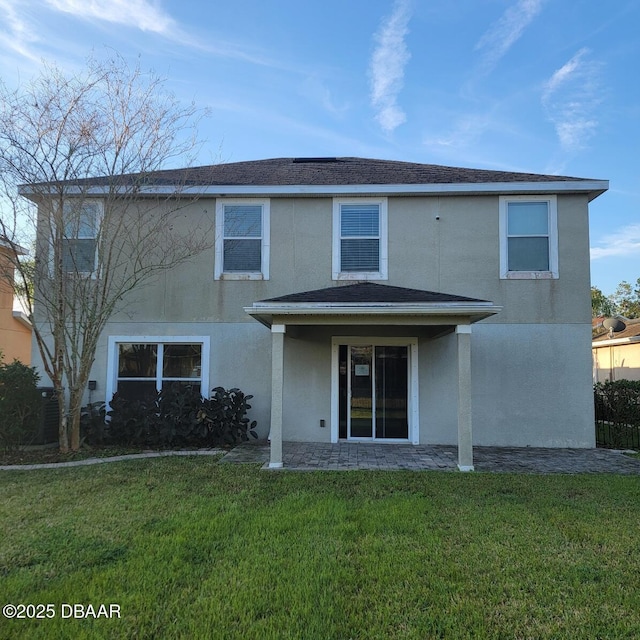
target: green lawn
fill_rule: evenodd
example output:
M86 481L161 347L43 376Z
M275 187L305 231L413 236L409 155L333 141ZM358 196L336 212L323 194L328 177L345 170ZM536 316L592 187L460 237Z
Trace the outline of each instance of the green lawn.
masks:
M640 478L609 476L548 476L419 472L265 472L252 465L219 465L213 457L154 459L71 469L0 473L0 604L54 604L54 619L0 621L0 638L149 638L330 639L417 638L640 638ZM121 619L75 619L61 617L63 603L119 604Z

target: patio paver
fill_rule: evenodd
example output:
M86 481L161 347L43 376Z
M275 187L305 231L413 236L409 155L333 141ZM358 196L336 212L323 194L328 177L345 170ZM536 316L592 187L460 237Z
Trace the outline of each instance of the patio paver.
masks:
M457 447L440 445L415 445L342 442L333 444L315 443L283 442L284 469L300 471L317 470L388 469L457 471ZM509 448L503 447L474 447L474 464L476 472L550 473L608 473L632 475L640 475L640 459L630 457L618 450L594 449ZM269 443L245 443L226 454L221 463L259 463L268 469Z

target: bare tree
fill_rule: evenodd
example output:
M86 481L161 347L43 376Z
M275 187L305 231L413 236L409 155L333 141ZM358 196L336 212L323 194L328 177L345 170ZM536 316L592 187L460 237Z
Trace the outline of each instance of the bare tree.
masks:
M128 65L118 56L104 62L91 58L82 72L67 76L54 65L45 65L37 78L16 92L0 86L0 178L3 195L0 233L17 246L29 235L36 237L36 262L22 261L17 251L12 262L19 275L17 282L34 282L33 288L22 286L43 367L56 390L60 405L59 442L61 451L76 450L80 447L80 418L82 402L100 336L109 318L126 304L126 296L164 270L171 269L211 246L210 222L205 213L186 221L180 210L194 201L186 193L185 171L174 174L182 180L161 196L152 187L159 171L174 161L189 166L188 155L197 149L196 126L203 113L192 104L182 105L166 89L164 80Z

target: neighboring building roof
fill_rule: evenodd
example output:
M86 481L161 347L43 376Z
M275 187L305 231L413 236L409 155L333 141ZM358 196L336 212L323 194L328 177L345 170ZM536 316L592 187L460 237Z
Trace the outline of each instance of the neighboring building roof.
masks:
M605 332L593 339L593 343L607 343L611 341L617 341L621 340L626 341L635 341L634 338L640 338L640 318L636 319L623 319L623 321L626 325L626 328L622 331L613 334L613 337L611 338L608 331L604 330Z
M24 255L28 254L28 250L25 248L8 239L6 236L0 236L0 250L5 250L11 254Z
M329 187L378 187L375 191L385 191L379 187L393 188L397 192L402 185L407 193L425 192L424 185L433 185L431 192L446 192L445 186L464 185L468 193L474 184L476 191L485 192L488 185L511 185L515 193L518 189L531 190L531 185L538 185L537 190L545 184L548 191L588 192L591 200L609 187L607 181L564 176L464 168L396 161L350 157L333 158L281 158L229 163L190 168L155 171L144 175L135 174L113 177L99 177L65 182L64 186L91 187L97 194L102 186L138 187L141 193L157 192L178 186L189 191L232 194L247 193L251 187L257 193L266 193L271 189L273 193L291 192L291 187L306 186L311 193L325 193ZM25 196L42 192L42 188L53 186L54 182L22 186L21 191Z
M341 285L310 291L296 293L259 301L263 303L285 302L290 303L366 303L370 304L381 303L453 303L457 302L484 303L489 301L442 293L380 284L368 282L361 282L347 285Z

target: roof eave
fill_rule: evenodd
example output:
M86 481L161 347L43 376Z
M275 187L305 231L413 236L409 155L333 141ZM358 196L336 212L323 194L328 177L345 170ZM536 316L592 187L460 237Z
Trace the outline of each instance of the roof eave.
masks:
M635 336L631 336L624 338L618 338L608 339L604 340L592 341L592 348L596 348L636 343L640 343L640 334Z
M0 249L6 249L10 251L16 255L26 255L29 253L28 249L17 244L6 238L0 238Z
M333 321L342 318L376 318L382 321L392 318L419 318L432 320L427 324L460 324L477 322L500 312L503 307L487 303L373 303L257 303L243 309L247 314L268 327L272 326L273 318L292 320L284 324L294 324L304 317L317 319L319 324L321 319Z
M455 183L403 184L380 184L312 185L308 184L280 185L179 185L179 196L277 196L298 195L302 196L331 195L341 196L370 194L381 195L488 195L492 194L521 195L544 193L587 193L590 202L610 188L608 180L560 180L539 182L531 181L517 182ZM76 186L68 185L65 191L68 196L80 195L100 197L114 192L113 186L90 185ZM151 197L161 195L171 195L176 193L176 185L171 184L136 187L135 195L141 197ZM20 194L30 199L49 194L43 190L45 184L33 189L30 185L22 185L19 190ZM131 189L122 187L123 195Z
M27 314L20 310L13 310L12 315L14 319L30 330L32 330L33 326Z

